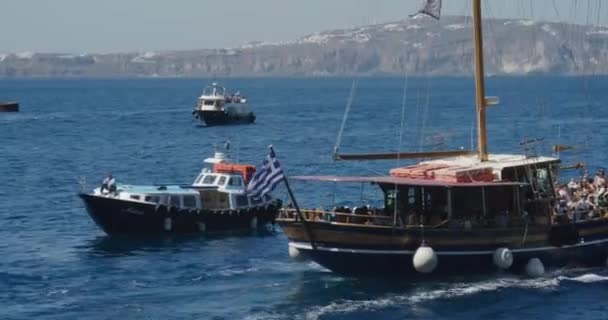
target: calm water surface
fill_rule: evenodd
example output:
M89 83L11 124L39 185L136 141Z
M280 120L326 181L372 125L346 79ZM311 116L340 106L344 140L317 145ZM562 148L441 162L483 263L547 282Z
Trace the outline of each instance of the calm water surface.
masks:
M152 238L109 238L90 220L76 194L83 178L91 189L109 169L124 183L191 182L215 145L231 138L234 158L256 164L264 157L266 145L273 144L288 175L323 174L379 174L399 164L393 161L372 163L333 163L330 158L353 79L230 79L223 84L246 95L259 118L254 125L223 127L201 127L192 119L190 111L206 80L1 80L0 99L20 100L22 113L0 115L0 263L0 318L5 319L475 319L608 319L608 272L604 269L554 270L541 280L507 275L495 275L469 279L450 278L419 282L380 277L361 279L337 276L313 263L295 263L287 255L287 241L278 228L268 233ZM501 106L488 110L490 151L550 154L550 145L559 143L577 146L574 152L561 154L566 164L583 160L593 168L608 164L607 78L489 78L487 94L501 96ZM470 148L474 120L471 78L410 78L407 82L407 100L402 110L404 78L370 79L360 79L341 145L343 152L356 152ZM324 185L296 183L293 189L303 206L329 206L340 201L373 202L380 194L372 187ZM543 138L536 146L521 146L521 140ZM580 174L568 171L563 178ZM284 189L276 193L285 198Z

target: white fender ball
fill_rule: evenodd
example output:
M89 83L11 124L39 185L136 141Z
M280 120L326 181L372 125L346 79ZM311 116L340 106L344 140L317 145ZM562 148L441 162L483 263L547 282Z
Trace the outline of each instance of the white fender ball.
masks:
M493 259L494 263L498 268L503 269L507 269L511 267L513 263L513 256L511 251L507 248L499 248L494 252Z
M170 217L168 217L164 219L164 227L165 231L171 231L172 227L172 221Z
M300 262L305 260L305 258L300 251L300 250L292 246L289 246L289 256L296 261Z
M433 249L429 246L422 244L416 251L413 257L413 265L416 270L421 273L430 273L434 271L437 266L438 262L438 258Z
M206 226L205 222L197 222L197 224L199 231L204 232L206 231Z
M526 266L526 272L528 276L533 277L541 277L544 273L545 271L544 266L539 258L533 258L528 261L528 262Z
M258 221L257 217L253 216L250 222L250 228L253 229L257 229L258 225Z

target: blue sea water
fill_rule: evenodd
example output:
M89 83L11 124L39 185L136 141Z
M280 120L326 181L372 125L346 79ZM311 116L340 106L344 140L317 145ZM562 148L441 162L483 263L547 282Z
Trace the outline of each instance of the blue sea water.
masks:
M191 182L202 165L202 159L230 138L235 159L256 164L265 156L267 146L272 143L288 175L327 174L361 175L382 174L401 163L393 161L366 163L332 162L331 156L353 79L251 79L224 79L223 84L246 95L258 118L254 125L203 127L191 118L191 109L207 79L57 80L0 80L0 99L20 101L21 113L0 115L0 319L468 319L608 319L608 273L605 268L553 270L543 278L533 279L508 274L418 281L382 277L353 278L336 275L311 262L297 264L287 256L287 240L278 227L267 233L135 238L106 236L91 220L76 195L84 178L91 189L110 170L122 183ZM488 95L501 96L501 105L488 110L490 151L498 152L551 154L550 146L557 143L575 146L574 150L561 155L567 165L583 160L591 170L608 163L607 77L535 78L488 78ZM359 80L340 148L343 152L409 151L471 147L474 121L472 78L364 78ZM343 202L372 202L380 194L370 187L293 183L295 193L302 206L328 206ZM519 144L526 139L542 139L538 144ZM564 180L581 172L563 172ZM284 198L286 193L280 188L276 194Z

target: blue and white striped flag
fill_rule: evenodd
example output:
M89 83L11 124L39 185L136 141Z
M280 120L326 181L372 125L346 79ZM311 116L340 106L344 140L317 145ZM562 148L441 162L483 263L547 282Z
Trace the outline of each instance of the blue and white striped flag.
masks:
M283 171L272 148L270 148L269 154L263 162L262 167L257 170L246 188L246 192L254 199L260 199L273 190L284 178Z

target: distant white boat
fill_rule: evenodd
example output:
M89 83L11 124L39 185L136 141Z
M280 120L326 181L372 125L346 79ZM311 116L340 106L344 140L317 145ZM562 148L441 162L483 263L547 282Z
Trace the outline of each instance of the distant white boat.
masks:
M205 87L202 94L198 99L197 105L193 111L193 115L207 125L217 125L236 124L253 123L255 120L255 116L249 108L247 104L247 99L238 92L234 94L230 94L226 93L226 89L214 82L209 86Z

